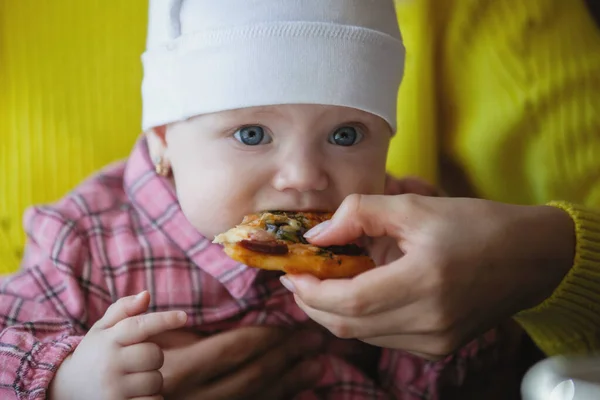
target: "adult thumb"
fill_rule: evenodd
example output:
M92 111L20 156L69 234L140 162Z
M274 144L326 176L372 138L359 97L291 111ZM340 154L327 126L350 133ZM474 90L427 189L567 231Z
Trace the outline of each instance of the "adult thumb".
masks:
M124 297L118 300L109 307L102 318L94 325L94 328L101 329L107 329L115 325L119 322L127 318L144 313L148 308L150 300L150 295L146 290L136 295Z
M341 245L350 243L364 236L373 237L389 236L399 239L399 222L401 222L401 196L367 195L360 195L354 194L347 197L342 203L334 215L332 219L316 226L304 235L307 240L313 244L319 246Z

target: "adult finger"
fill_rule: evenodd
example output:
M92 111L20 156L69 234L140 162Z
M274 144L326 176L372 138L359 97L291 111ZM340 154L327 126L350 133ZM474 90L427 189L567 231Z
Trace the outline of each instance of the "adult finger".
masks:
M119 354L123 371L123 372L128 373L143 372L157 370L161 368L164 362L164 354L161 348L157 344L149 342L143 342L122 348Z
M321 281L311 276L305 275L287 275L282 278L282 283L306 304L315 309L345 316L364 316L378 313L405 306L418 299L417 289L421 287L420 283L425 277L425 269L419 267L418 263L413 261L411 254L407 255L386 265L365 272L352 279L340 280L327 280Z
M330 221L318 225L304 235L310 242L318 246L339 245L349 243L363 236L377 237L384 236L398 237L400 233L400 224L407 218L403 211L403 198L410 195L389 196L375 195L362 195L354 194L346 197Z
M302 391L314 388L318 382L322 374L323 367L318 360L307 360L298 363L280 378L273 382L273 384L265 393L261 393L261 398L277 400L285 400L293 398Z
M182 311L166 311L140 315L122 320L113 327L116 341L123 346L127 346L145 341L150 337L171 330L183 327L187 320L187 314Z
M123 377L124 381L124 393L127 398L145 396L154 396L160 393L162 388L163 380L161 373L158 371L151 371L140 373L128 374Z
M249 326L236 329L215 335L200 341L193 351L198 353L201 363L195 367L195 378L198 383L203 383L239 368L285 340L290 334L289 330L277 328L257 326Z
M164 397L161 395L154 395L152 396L145 396L132 398L129 400L164 400Z
M314 321L326 328L336 336L340 338L349 339L362 339L393 334L426 334L431 333L429 326L434 327L435 319L423 315L421 305L416 303L401 309L388 311L378 314L371 315L364 317L346 317L314 309L306 305L300 299L296 299L298 306Z
M316 352L321 347L323 338L319 335L306 337L297 335L292 336L257 359L236 372L228 375L206 387L199 394L198 398L217 399L229 399L250 398L254 395L270 387L302 357L308 356Z
M363 342L379 347L401 350L431 361L438 361L443 358L452 353L460 347L460 342L453 341L445 337L437 335L419 334L412 335L408 334L406 335L396 335L376 337L367 339L362 339Z
M105 329L110 328L119 322L127 318L141 314L147 310L150 300L150 295L146 290L136 295L124 297L119 299L108 308L104 315L90 330Z

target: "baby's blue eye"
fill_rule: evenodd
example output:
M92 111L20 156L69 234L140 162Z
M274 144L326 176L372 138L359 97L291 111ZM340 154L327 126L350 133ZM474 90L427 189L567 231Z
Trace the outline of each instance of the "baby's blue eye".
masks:
M266 144L271 142L271 138L266 134L264 128L259 126L248 126L241 128L237 131L234 134L235 139L244 144L250 146L254 146L262 144Z
M329 140L330 143L340 146L344 146L347 147L352 146L358 143L362 140L363 136L361 132L359 132L357 128L350 126L346 126L337 129L330 135Z

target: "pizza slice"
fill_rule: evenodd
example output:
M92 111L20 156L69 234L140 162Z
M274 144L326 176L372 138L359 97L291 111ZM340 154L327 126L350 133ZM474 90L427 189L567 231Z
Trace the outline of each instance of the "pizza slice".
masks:
M319 247L309 244L303 236L309 229L331 218L332 213L270 211L249 215L244 218L241 224L215 237L214 243L223 244L227 255L233 259L252 267L269 270L277 270L292 274L310 274L321 279L350 278L375 267L373 260L368 256L365 250L354 244L341 246Z

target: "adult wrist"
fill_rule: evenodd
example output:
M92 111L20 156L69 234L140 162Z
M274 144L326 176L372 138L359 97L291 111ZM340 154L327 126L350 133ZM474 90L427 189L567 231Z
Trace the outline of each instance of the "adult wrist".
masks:
M566 202L552 202L547 209L556 208L552 215L568 215L573 225L574 257L566 273L541 303L536 303L515 315L516 320L523 326L541 349L548 355L561 354L579 354L597 350L600 346L598 331L600 316L600 292L598 285L600 278L600 219L598 211ZM562 231L549 231L560 237L564 236ZM560 249L555 249L555 254L562 254ZM556 263L555 267L561 268L561 263Z
M548 205L534 206L536 218L534 223L539 236L539 240L538 245L533 247L538 251L534 261L538 264L536 270L540 272L540 280L544 280L546 284L544 288L540 291L540 296L532 307L538 305L550 297L559 286L574 265L576 246L576 242L575 223L569 214L562 209ZM533 242L536 243L536 238L533 238Z

